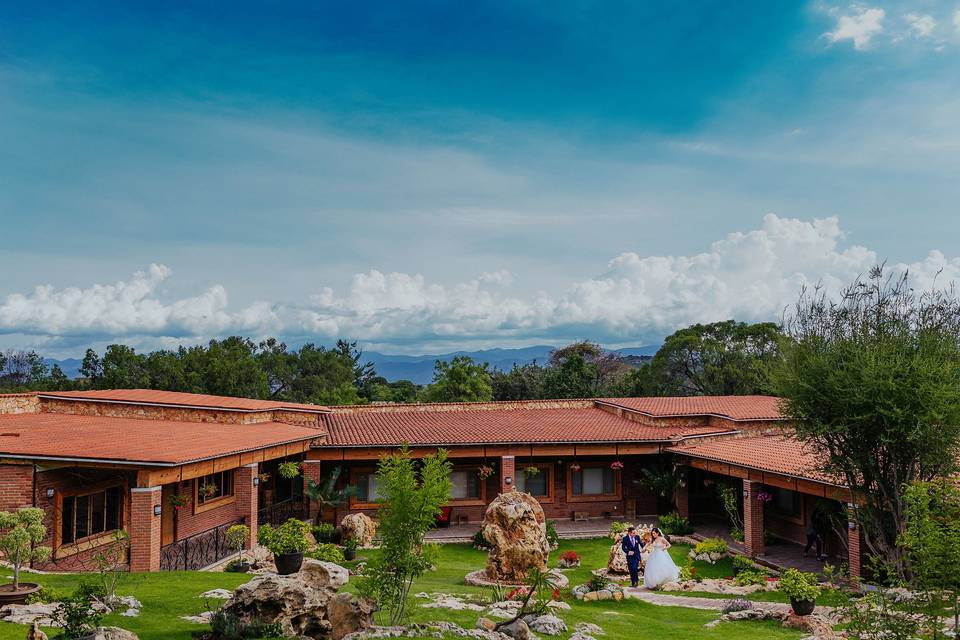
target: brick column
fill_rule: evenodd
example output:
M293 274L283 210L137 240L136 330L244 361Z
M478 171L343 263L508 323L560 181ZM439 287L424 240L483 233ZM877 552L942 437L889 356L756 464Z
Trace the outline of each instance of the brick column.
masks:
M155 507L161 506L162 486L142 488L131 488L131 502L129 532L130 552L130 571L160 571L161 531L161 515L155 515Z
M253 481L257 476L259 467L258 463L253 463L238 468L235 473L234 483L235 491L237 516L243 517L250 533L245 543L245 549L252 549L256 546L258 523L258 490Z
M0 511L16 511L21 508L33 506L34 502L34 465L0 465Z
M302 468L303 484L304 492L306 492L308 481L312 481L318 485L321 481L322 475L321 460L303 460ZM308 500L308 514L311 519L315 519L318 515L319 507L314 501Z
M764 554L764 519L763 504L756 499L756 495L761 492L763 488L761 484L747 480L743 480L744 520L744 543L746 554L750 557L755 557Z
M500 491L503 493L510 491L514 488L516 476L515 461L515 456L501 456L500 475ZM507 480L508 476L510 478L510 482L508 485Z
M853 505L848 505L848 526L847 531L849 576L852 581L858 581L861 577L862 568L861 561L861 528L856 519L853 509Z
M678 486L676 490L676 503L677 513L683 517L689 519L690 515L689 500L689 485L684 481L682 485Z

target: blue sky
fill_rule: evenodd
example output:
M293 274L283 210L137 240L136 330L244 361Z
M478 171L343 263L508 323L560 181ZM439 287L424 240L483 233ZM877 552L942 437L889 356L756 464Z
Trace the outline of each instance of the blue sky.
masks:
M425 352L462 347L522 345L590 337L615 345L653 344L675 328L697 320L776 318L802 284L821 281L838 286L880 259L911 268L922 279L942 268L957 274L960 186L960 3L919 1L891 3L532 3L229 3L4 3L0 8L0 192L5 272L0 282L0 348L29 346L60 356L119 339L148 349L238 332L326 342L344 334L387 352Z

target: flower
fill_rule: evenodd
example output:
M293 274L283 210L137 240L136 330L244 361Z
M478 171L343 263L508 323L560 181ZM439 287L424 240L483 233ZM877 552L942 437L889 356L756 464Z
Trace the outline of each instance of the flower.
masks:
M559 588L555 588L552 593L551 595L551 599L554 600L559 600L560 598L560 590Z
M478 470L478 475L481 479L485 479L493 475L494 470L491 466L487 465L481 465Z
M616 461L615 461L610 464L610 468L614 470L619 470L624 468L624 467L623 463L618 460Z
M757 501L764 503L768 503L773 501L773 497L770 493L761 491L756 496Z
M581 465L578 464L574 462L569 467L570 471L577 472L581 470Z

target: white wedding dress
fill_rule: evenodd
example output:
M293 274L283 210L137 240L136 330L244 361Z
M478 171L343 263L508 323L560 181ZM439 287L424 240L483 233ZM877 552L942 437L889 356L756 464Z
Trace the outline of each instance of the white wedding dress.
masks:
M662 538L658 538L648 546L652 548L645 562L644 579L644 586L649 589L654 589L668 582L679 580L679 570L666 549L666 541Z

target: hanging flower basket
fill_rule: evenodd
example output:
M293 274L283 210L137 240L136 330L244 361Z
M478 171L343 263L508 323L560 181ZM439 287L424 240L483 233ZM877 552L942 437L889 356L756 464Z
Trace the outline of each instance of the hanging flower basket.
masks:
M168 499L168 503L177 511L186 506L189 506L190 500L188 496L180 494L171 494Z
M494 474L494 470L492 466L486 465L481 465L478 470L477 473L480 479L484 480L490 477Z
M577 463L575 462L569 465L569 469L573 472L577 472L581 471L582 467Z
M205 499L209 499L216 495L217 491L217 486L213 484L204 484L199 488L198 493Z
M761 491L756 496L756 500L761 503L766 504L772 502L773 497L770 493Z
M264 472L266 473L261 473L257 475L258 481L262 484L268 483L270 479L272 474Z
M292 479L298 477L301 472L301 466L299 462L289 461L278 464L278 472L280 476L286 479Z
M539 475L541 471L539 467L533 466L528 466L523 469L524 476L531 477Z
M610 468L613 470L620 470L624 468L624 464L618 460L616 461L615 461L610 464Z

